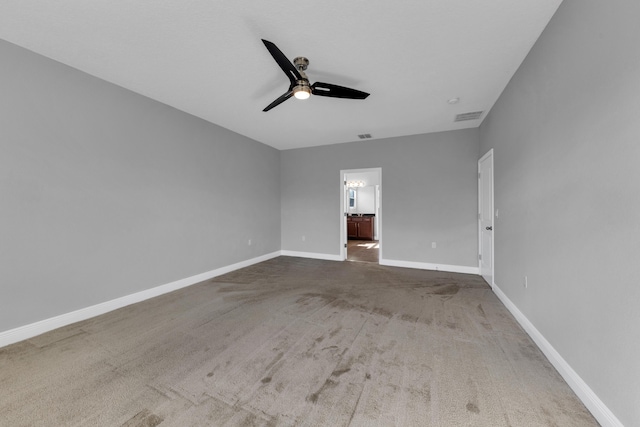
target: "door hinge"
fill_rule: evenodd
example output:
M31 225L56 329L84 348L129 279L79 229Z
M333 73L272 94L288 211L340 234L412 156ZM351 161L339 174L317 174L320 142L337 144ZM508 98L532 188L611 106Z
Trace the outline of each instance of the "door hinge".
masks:
M480 221L481 217L481 213L478 213L478 218Z
M482 260L482 254L479 254L478 256L479 260Z
M344 183L345 187L347 185L347 181L345 179Z
M344 216L347 217L348 215L348 213L346 212L344 212Z
M481 174L482 173L478 172L478 179L481 179Z
M347 248L347 243L345 243L344 246L344 248Z

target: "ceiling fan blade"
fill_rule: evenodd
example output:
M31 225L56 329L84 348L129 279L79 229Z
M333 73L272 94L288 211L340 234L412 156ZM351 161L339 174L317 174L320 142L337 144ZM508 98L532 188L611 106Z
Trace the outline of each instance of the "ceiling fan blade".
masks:
M315 95L330 97L340 98L355 99L364 99L368 97L369 93L364 92L357 90L341 86L325 83L320 82L316 82L311 86L312 92Z
M302 77L291 61L290 62L280 49L273 43L262 38L262 40L267 49L291 82L293 85L296 80L302 80Z
M262 110L264 111L262 112L266 112L270 110L288 99L293 96L293 92L294 91L290 90L289 91L282 95Z

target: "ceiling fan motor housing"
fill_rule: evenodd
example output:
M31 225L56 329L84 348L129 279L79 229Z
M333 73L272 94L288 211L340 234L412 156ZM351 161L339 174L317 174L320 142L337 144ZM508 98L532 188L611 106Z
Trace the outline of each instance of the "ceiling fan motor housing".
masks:
M312 92L308 78L305 72L303 71L307 69L309 62L308 58L303 57L297 57L293 59L293 63L298 71L302 79L296 80L295 84L292 89L294 96L298 99L305 99L309 98Z

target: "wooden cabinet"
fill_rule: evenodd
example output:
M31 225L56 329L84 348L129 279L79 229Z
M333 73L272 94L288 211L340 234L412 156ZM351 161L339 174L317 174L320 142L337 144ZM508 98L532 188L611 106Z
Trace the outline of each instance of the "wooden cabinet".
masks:
M358 237L358 226L356 222L352 221L353 220L349 217L347 221L347 235L349 239L357 239Z
M374 225L375 217L368 216L358 217L351 216L347 218L347 235L349 239L368 240L374 240Z

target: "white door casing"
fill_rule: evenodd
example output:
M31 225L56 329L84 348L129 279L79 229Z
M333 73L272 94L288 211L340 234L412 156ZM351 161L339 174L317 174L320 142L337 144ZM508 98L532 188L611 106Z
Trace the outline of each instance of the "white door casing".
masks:
M478 220L479 228L479 267L481 276L486 280L489 285L493 287L494 273L494 219L493 215L494 209L493 190L493 148L478 161L479 203L478 202L479 210Z

